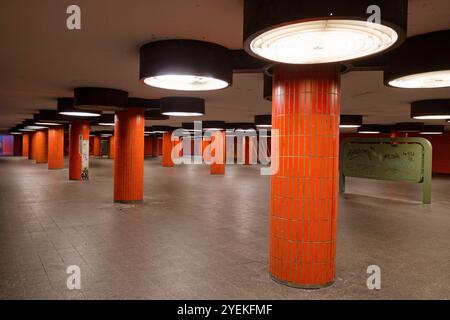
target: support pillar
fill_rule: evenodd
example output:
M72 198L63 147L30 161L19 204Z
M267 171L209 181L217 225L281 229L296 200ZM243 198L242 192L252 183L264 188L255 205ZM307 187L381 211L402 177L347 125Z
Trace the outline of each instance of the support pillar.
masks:
M157 144L158 148L158 155L161 156L163 155L163 138L158 138Z
M141 108L129 108L123 111L116 112L115 123L115 149L114 172L114 201L124 203L143 201L143 186L144 164L144 144L145 110Z
M40 131L36 131L34 139L35 143L35 156L36 164L46 164L48 161L48 134L47 130L38 130Z
M89 180L89 138L90 128L89 121L78 121L76 122L72 122L70 126L69 141L69 180Z
M208 153L208 147L210 146L211 142L212 141L208 138L205 138L204 136L202 143L202 157L204 162L206 163L210 163L211 161L211 155L209 151Z
M146 156L152 156L153 152L153 137L145 137L145 141L144 154Z
M225 132L214 132L212 136L212 140L211 142L213 147L211 153L212 162L211 165L211 175L225 175L226 159L226 139ZM217 163L217 159L221 159L221 163Z
M294 287L305 288L321 288L334 284L336 269L336 229L337 217L339 130L340 106L340 67L336 65L314 65L296 66L280 65L275 68L273 90L273 129L279 130L280 145L279 160L279 172L272 176L271 183L270 252L270 274L275 281Z
M23 133L22 138L22 156L24 157L28 157L29 153L29 142L30 134L28 133Z
M111 159L115 159L115 139L114 135L109 138L109 158Z
M152 141L152 157L158 157L159 155L159 151L158 153L159 149L158 138L154 137L153 137L151 141Z
M64 169L64 126L56 126L48 129L48 170L55 170Z
M35 138L36 132L31 132L29 136L29 146L28 159L31 160L36 160L35 155L35 149L36 140Z
M13 137L14 142L13 155L16 156L21 156L22 154L22 148L23 138L20 136L22 135L14 135Z
M93 138L93 156L96 157L101 157L101 137L97 135L96 134Z
M174 147L174 143L171 138L172 137L172 133L165 133L163 134L162 147L162 166L165 167L174 167L174 164L172 158L172 150Z

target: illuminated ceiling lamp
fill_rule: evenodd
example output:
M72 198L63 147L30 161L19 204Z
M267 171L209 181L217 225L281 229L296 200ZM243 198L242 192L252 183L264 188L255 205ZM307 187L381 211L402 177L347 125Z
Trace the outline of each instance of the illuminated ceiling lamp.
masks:
M384 73L384 81L386 85L399 88L419 89L422 88L441 88L450 87L450 60L448 57L450 50L450 30L445 30L436 32L424 34L409 38L405 42L401 47L394 51L390 57L390 62L388 67Z
M68 122L67 118L60 114L59 114L57 110L41 110L40 109L39 114L34 115L35 124L38 125L45 125L49 126L62 125Z
M258 129L268 129L272 128L272 115L256 115L255 118L255 124Z
M203 130L214 131L221 131L225 130L226 126L226 123L223 121L203 121L202 124Z
M175 128L168 126L154 126L153 125L151 134L152 133L160 134L167 133L171 132L175 130Z
M363 122L363 116L359 115L341 115L340 118L340 128L358 128L362 126Z
M363 126L359 127L358 132L360 134L378 134L382 133L382 127L379 125L372 124L368 124L366 125L361 125Z
M11 128L8 132L8 134L13 135L21 135L24 133L19 130L20 129L19 126L15 126L17 127Z
M395 127L395 129L397 132L404 133L419 133L424 131L424 123L416 122L407 122L403 123L397 123Z
M74 106L74 99L70 98L58 98L57 106L57 110L60 115L68 116L73 117L97 117L101 116L101 111L85 111L77 109Z
M223 89L232 85L232 61L231 52L226 48L217 44L202 41L190 40L162 40L148 43L141 47L140 52L140 79L147 85L154 87L172 90L191 91L206 91Z
M128 103L128 93L125 91L114 89L94 87L83 87L79 88L74 88L74 107L79 110L98 111L118 111L122 110L127 107Z
M146 120L159 121L169 120L170 118L171 117L162 114L160 110L161 109L153 109L145 112L145 118Z
M205 113L205 100L200 98L186 97L167 97L160 100L161 106L161 113L166 116L183 117L192 117L203 116Z
M95 122L100 126L115 126L115 118L114 114L104 114Z
M445 130L445 126L441 125L425 125L423 131L419 134L426 135L439 135L443 134Z
M446 120L450 119L450 99L436 99L434 100L425 100L413 102L411 105L411 118L419 120Z
M384 51L403 41L406 35L408 0L384 0L376 1L377 7L373 6L374 1L370 0L348 1L324 0L313 2L309 0L244 0L244 47L249 54L271 61L290 64L316 64L346 61L373 55ZM380 23L367 22L370 17L379 10L381 19Z
M23 129L35 131L39 130L43 130L48 129L48 126L44 125L36 125L34 120L24 120L26 121L22 122Z
M255 128L255 124L253 123L247 123L243 122L241 123L228 123L226 124L227 130L233 130L237 132L245 132L253 130L254 132Z

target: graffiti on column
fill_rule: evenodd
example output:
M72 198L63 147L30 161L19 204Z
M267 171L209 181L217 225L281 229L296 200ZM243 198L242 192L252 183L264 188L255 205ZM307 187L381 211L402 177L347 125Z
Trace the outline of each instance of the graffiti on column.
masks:
M79 135L80 155L82 164L81 168L82 170L82 174L81 176L82 180L89 180L89 140L84 140L83 135Z

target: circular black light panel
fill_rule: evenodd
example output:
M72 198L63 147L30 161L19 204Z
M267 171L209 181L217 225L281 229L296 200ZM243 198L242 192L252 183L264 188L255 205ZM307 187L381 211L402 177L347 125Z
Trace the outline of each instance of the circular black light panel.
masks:
M325 0L313 2L309 0L244 0L244 28L245 50L250 54L263 59L288 64L316 64L346 61L373 55L384 51L402 42L406 36L408 5L408 0L369 0L347 1ZM378 23L368 22L369 17L378 12L381 19Z
M190 40L162 40L148 43L140 48L140 79L147 85L154 87L172 90L191 91L206 91L223 89L232 85L232 60L230 51L226 48L220 45L202 41Z
M445 120L450 119L450 99L437 99L435 100L425 100L413 102L411 105L411 118L419 120Z
M450 30L447 30L415 36L407 39L403 45L392 53L390 57L390 63L384 74L384 80L386 85L399 88L415 89L424 88L439 88L450 87L450 61L449 57L450 47Z
M161 109L153 109L145 112L145 119L147 120L160 121L169 120L170 118L171 117L162 114L160 110Z
M102 116L97 119L96 118L96 123L100 126L115 126L115 115L113 114L103 114Z
M443 134L445 130L445 126L441 125L425 125L423 131L420 133L423 135L439 135Z
M74 99L70 98L58 98L57 103L57 109L58 113L65 116L78 117L97 117L101 116L102 112L97 110L97 111L92 110L86 111L88 110L80 110L75 108L74 105Z
M255 123L256 127L261 129L268 128L272 128L272 115L256 115L255 118Z
M418 132L423 132L424 130L424 123L416 122L406 122L404 123L397 123L395 127L395 128L397 132L406 133L413 132L411 133Z
M363 122L363 116L359 115L341 115L340 118L340 128L358 128L362 126Z
M128 93L125 91L114 89L105 88L89 87L83 87L74 89L74 107L79 110L110 111L118 111L122 110L127 107L128 101Z
M362 125L362 126L358 128L358 133L361 134L378 134L382 133L382 127L381 125L371 124L365 124L367 125Z
M152 133L160 134L164 133L168 133L174 131L174 128L169 126L153 126L152 129Z
M160 99L161 109L161 113L166 116L183 117L190 117L203 116L205 113L205 100L200 98L186 97L168 97Z
M33 118L35 122L35 125L40 126L48 126L46 127L57 126L62 125L65 121L64 122L63 116L59 115L57 111L51 110L41 110L38 114L34 114Z
M215 131L221 131L225 129L226 127L226 123L223 121L203 121L202 124L202 126L204 130Z

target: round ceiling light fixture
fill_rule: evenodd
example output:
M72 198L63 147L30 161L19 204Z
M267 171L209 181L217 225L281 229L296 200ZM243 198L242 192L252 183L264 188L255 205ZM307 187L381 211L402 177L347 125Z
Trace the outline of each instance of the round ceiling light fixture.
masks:
M161 104L161 113L166 116L183 117L192 117L203 116L205 113L205 100L200 98L186 97L167 97L160 100Z
M403 123L397 123L395 126L395 130L400 133L419 133L424 131L424 123L418 122L405 122Z
M419 134L426 135L439 135L443 134L445 130L445 126L441 125L425 125L423 131Z
M11 128L8 132L8 134L13 135L21 135L24 133L20 131L18 126L17 126L13 128Z
M448 53L450 50L450 30L444 30L415 36L407 39L404 44L390 55L390 64L384 73L384 81L387 86L410 89L430 88L441 88L450 87L450 59L448 59Z
M146 84L150 86L170 90L193 91L206 91L223 89L232 85L232 61L231 52L226 48L220 45L202 41L190 40L162 40L148 43L141 47L140 52L140 79Z
M382 13L380 23L367 22L373 13L368 14L369 8L373 7L373 1L347 1L323 0L318 3L311 4L310 0L245 0L244 9L244 30L245 48L248 53L266 60L290 64L314 64L340 62L370 56L384 51L403 41L406 37L407 11L408 5L407 0L389 0L377 1L377 7Z
M112 114L104 114L95 122L100 126L115 126L115 116Z
M58 98L57 106L57 110L60 115L75 117L98 117L102 115L101 111L83 111L75 108L74 105L74 99L70 98Z
M445 120L450 119L450 99L436 99L434 100L425 100L413 102L411 105L411 118L419 120Z
M151 128L152 132L144 132L147 133L154 133L159 134L168 133L174 131L174 128L169 126L154 126L152 127Z
M203 130L214 131L223 131L226 127L226 123L223 121L203 121L202 124Z
M128 103L128 92L121 90L105 88L93 87L83 87L79 88L74 88L74 107L79 110L100 111L118 111L122 110L127 107Z
M363 126L359 127L358 132L360 134L378 134L382 133L382 129L380 125L368 124L366 125L361 125Z
M161 109L153 109L145 112L145 118L146 120L159 121L169 120L170 118L171 117L162 114L160 110Z
M255 124L257 128L262 129L268 129L272 128L272 115L256 115L255 118Z
M362 126L363 122L363 116L359 115L341 115L340 118L340 128L358 128Z

